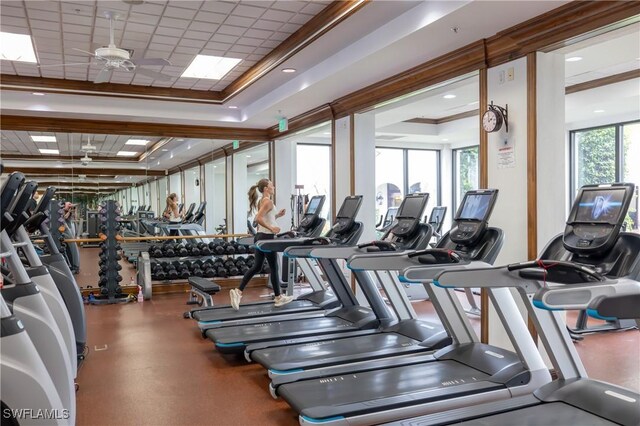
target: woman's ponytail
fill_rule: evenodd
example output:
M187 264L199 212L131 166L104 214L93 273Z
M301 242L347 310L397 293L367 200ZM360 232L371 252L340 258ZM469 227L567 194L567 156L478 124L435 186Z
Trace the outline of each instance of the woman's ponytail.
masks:
M258 185L254 185L252 186L251 186L248 192L249 202L249 213L251 213L256 210L258 209Z

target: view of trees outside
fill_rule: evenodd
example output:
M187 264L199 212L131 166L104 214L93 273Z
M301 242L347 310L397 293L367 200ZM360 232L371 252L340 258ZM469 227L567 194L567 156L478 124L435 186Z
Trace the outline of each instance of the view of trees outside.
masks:
M640 186L640 122L630 124L619 124L593 129L573 131L574 151L574 190L576 194L582 185L611 183L617 180L616 176L620 176L622 181L634 183ZM638 232L639 225L638 214L638 189L636 186L636 195L632 201L625 223L627 230ZM619 162L616 149L619 143L624 164L622 170L617 170ZM620 136L622 140L618 142L616 135Z
M479 149L478 146L455 150L455 169L457 174L455 181L455 198L452 210L455 214L458 206L466 192L473 189L478 189L479 185L479 165L478 161Z

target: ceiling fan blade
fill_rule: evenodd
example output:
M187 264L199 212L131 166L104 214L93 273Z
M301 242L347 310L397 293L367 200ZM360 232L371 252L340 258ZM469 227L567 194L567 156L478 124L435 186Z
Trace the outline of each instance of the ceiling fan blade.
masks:
M142 58L140 59L132 59L131 61L136 65L160 65L164 66L167 65L171 65L171 64L168 60L161 58Z
M172 79L173 77L169 75L154 71L142 68L135 68L134 72L151 78L164 81L168 81Z
M72 48L72 50L78 51L86 54L91 56L95 56L95 54L91 52L89 52L85 50L76 48Z
M98 74L94 80L94 83L98 84L107 82L110 80L113 70L108 68L103 68Z
M87 63L64 63L58 64L42 65L38 65L39 68L47 68L58 67L73 66L86 65L90 65L91 63L89 62Z

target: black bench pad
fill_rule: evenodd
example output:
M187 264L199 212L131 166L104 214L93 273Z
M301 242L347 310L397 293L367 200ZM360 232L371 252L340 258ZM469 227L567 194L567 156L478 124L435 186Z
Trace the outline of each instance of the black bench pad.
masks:
M220 285L214 283L202 277L190 277L188 280L190 285L195 288L205 293L210 294L214 294L220 291L221 289Z

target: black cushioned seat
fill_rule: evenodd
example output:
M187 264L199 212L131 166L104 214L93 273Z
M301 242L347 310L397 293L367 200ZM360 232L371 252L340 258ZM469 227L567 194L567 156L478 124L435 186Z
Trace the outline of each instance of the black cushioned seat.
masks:
M208 294L214 294L220 291L221 289L220 285L214 283L202 277L195 277L195 276L188 279L190 285L196 289Z

